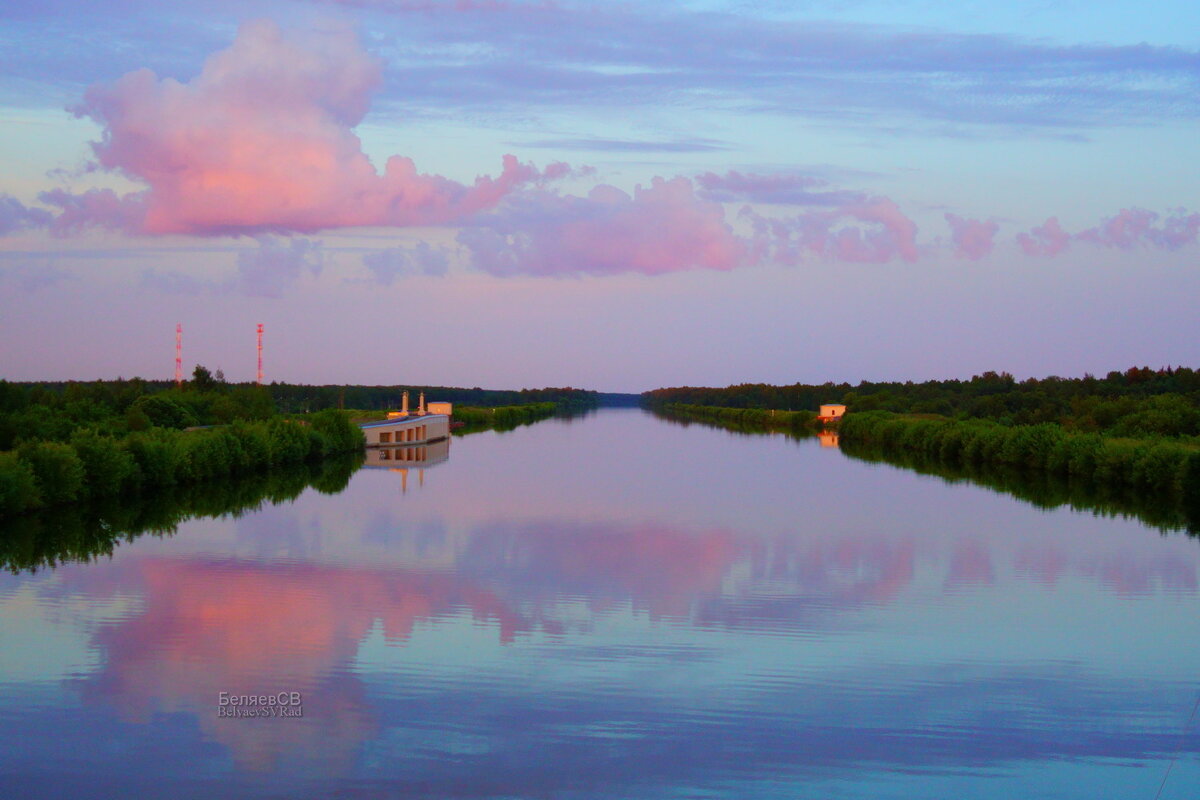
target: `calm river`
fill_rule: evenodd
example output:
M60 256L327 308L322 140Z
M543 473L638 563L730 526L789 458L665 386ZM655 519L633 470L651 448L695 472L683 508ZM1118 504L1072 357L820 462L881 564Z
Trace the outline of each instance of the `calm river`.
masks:
M1200 540L1064 508L1047 512L986 489L854 460L821 443L669 423L640 410L615 410L453 440L446 460L425 469L362 468L339 495L307 490L295 500L244 514L187 521L170 536L141 536L94 561L0 575L0 798L428 797L433 798L1140 798L1169 798L1200 798L1200 719L1188 720L1200 693ZM232 705L244 698L281 695L284 705Z

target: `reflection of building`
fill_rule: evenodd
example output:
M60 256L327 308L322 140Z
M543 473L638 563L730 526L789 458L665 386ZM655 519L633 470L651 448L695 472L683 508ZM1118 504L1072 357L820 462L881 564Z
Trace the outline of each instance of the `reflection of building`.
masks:
M839 434L835 432L820 432L818 436L820 446L823 447L835 448L839 446Z
M448 460L450 439L444 438L420 444L367 447L364 467L371 468L387 469L401 474L401 487L403 493L407 491L409 469L417 469L419 482L423 487L425 470L438 465Z
M448 459L450 441L447 437L437 441L414 445L382 446L367 448L364 467L375 467L395 469L412 467L429 468L442 463Z
M846 413L846 406L841 404L821 404L818 419L822 421L837 421Z

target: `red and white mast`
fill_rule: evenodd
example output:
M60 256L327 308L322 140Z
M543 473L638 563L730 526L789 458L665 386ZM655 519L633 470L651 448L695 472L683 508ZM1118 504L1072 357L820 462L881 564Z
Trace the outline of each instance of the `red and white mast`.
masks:
M182 327L181 323L177 323L176 329L175 346L175 379L176 387L180 389L182 382Z
M264 325L260 322L257 326L257 384L262 385L264 380L263 361L263 335Z

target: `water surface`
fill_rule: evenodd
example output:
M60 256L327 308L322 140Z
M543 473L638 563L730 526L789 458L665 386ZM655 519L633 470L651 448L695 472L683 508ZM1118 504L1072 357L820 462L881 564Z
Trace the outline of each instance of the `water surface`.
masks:
M1153 798L1174 759L1162 798L1195 798L1200 792L1200 737L1186 727L1200 688L1200 542L1131 520L1036 508L990 490L851 459L821 443L669 423L637 410L615 410L456 440L427 467L360 469L340 495L307 490L292 501L233 516L188 520L171 536L142 536L116 547L111 557L0 576L0 797L897 798ZM303 717L232 718L219 716L220 693L252 695L300 691Z

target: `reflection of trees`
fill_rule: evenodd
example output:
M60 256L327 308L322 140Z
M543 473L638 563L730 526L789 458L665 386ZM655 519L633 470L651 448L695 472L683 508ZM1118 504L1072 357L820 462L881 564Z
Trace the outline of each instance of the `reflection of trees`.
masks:
M170 535L184 521L194 518L247 513L267 503L275 504L292 500L310 486L326 493L341 492L361 462L361 454L239 477L235 480L220 480L158 489L144 496L127 496L67 507L61 507L5 520L5 535L0 538L0 564L12 572L34 571L76 561L90 561L100 556L111 555L115 547L145 534Z
M950 483L970 482L1012 495L1039 508L1057 508L1065 505L1078 510L1089 510L1104 516L1133 517L1161 530L1186 530L1193 535L1200 534L1200 513L1185 508L1182 504L1165 502L1159 497L1140 492L1128 486L1073 479L1045 471L1026 470L1010 466L983 463L949 464L939 458L916 451L885 448L861 442L842 441L841 451L852 458L875 463L887 463L912 469L922 474L935 475Z

